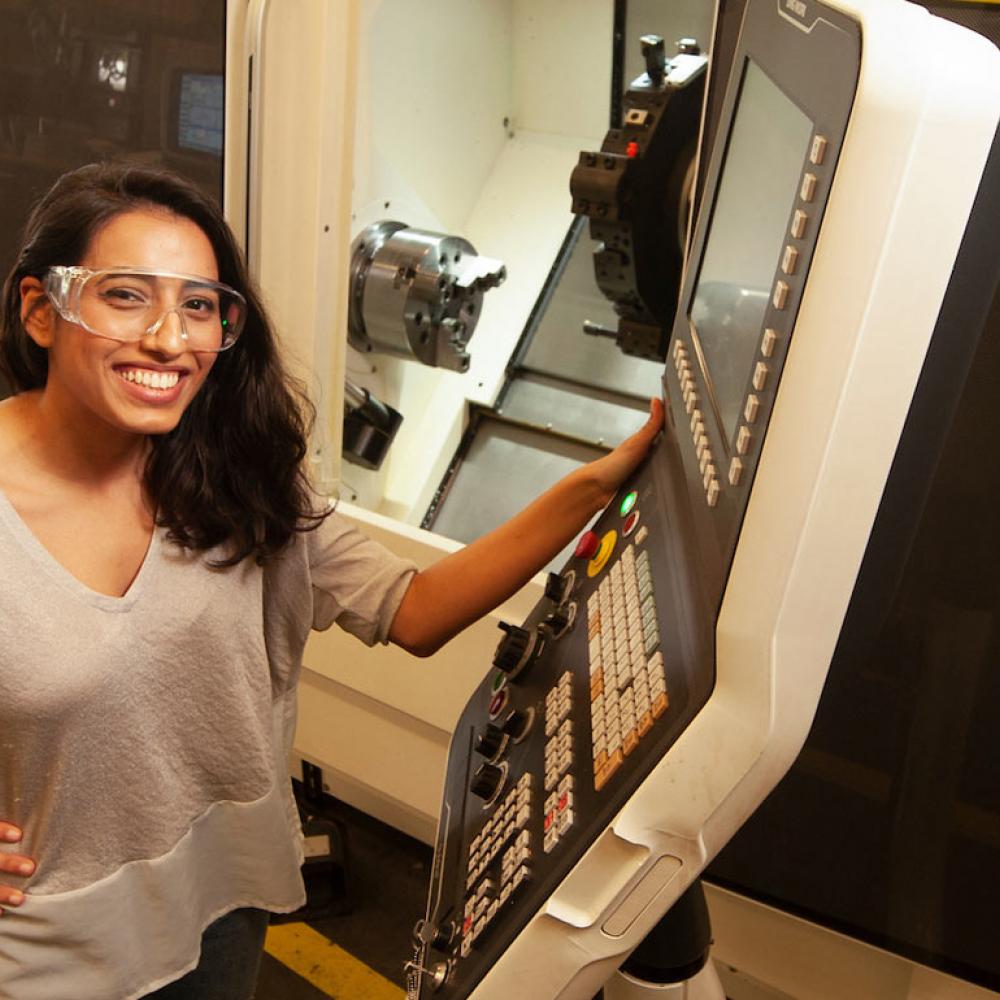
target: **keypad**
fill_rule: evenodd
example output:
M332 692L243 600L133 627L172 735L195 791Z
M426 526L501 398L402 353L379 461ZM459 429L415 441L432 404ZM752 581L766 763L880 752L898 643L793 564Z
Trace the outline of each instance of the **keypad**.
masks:
M530 832L528 828L532 813L533 781L531 772L525 772L495 808L479 834L474 837L469 846L466 888L467 892L463 916L460 951L463 957L468 956L474 942L487 928L504 905L529 877L532 857Z
M601 790L669 706L655 597L648 553L629 544L588 602L589 664L594 787Z
M573 822L572 799L573 777L570 771L574 762L572 704L572 671L565 671L546 696L545 709L544 790L547 796L544 805L543 832L543 848L546 853L550 853Z
M544 803L543 834L543 846L545 853L550 853L574 823L574 804L573 800L574 780L572 773L565 773L559 780L558 785L549 794Z

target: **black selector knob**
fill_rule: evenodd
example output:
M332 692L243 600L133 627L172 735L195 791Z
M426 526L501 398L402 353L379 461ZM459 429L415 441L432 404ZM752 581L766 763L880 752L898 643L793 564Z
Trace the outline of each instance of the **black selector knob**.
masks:
M564 607L555 608L546 618L544 622L554 636L560 635L570 623L570 615L568 609Z
M575 584L576 578L575 572L571 569L564 574L552 572L548 574L545 587L545 597L556 606L562 605L570 595Z
M502 767L489 763L482 763L474 773L470 787L470 791L475 795L489 802L495 799L500 790L506 774L506 767Z
M533 713L529 711L522 711L518 709L514 709L508 714L503 723L502 728L502 732L508 736L511 740L517 741L525 735L532 722Z
M494 657L493 664L512 679L523 670L541 651L544 644L540 638L536 629L528 630L502 621L499 626L506 634L499 642Z
M561 604L564 596L565 588L565 579L559 574L554 572L550 572L547 577L544 594L544 596L555 604Z
M435 929L430 943L432 947L440 951L445 951L454 939L456 928L453 922L447 921Z
M502 621L499 626L506 634L497 646L493 662L495 667L510 675L520 664L529 646L531 635L528 631L522 628Z
M489 723L483 732L479 734L476 740L475 750L491 761L495 760L501 753L505 747L509 738L505 731L499 727Z

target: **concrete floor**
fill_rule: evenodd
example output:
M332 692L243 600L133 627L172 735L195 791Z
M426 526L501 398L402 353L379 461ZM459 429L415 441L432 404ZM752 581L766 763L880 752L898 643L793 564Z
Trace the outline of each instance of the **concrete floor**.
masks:
M411 937L414 924L424 913L432 855L431 848L345 805L336 804L334 814L346 832L348 886L346 911L295 923L277 923L270 929L255 1000L321 1000L333 996L341 1000L387 1000L404 997L403 966L412 955ZM308 879L311 904L327 888Z

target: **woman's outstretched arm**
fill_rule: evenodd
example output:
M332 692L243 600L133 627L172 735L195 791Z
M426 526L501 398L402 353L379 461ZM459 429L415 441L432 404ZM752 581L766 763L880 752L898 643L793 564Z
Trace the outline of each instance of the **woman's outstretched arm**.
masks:
M413 579L396 614L389 632L390 641L420 656L430 655L463 629L511 596L568 544L611 499L648 450L663 422L663 408L660 400L652 400L649 419L642 428L607 455L573 471L504 524L419 573Z

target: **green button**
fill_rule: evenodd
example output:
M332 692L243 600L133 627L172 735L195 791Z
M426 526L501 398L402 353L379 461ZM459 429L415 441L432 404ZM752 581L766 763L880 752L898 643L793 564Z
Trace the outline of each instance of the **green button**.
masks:
M622 517L626 516L631 512L637 501L638 495L636 491L632 491L625 496L621 502L620 511Z

